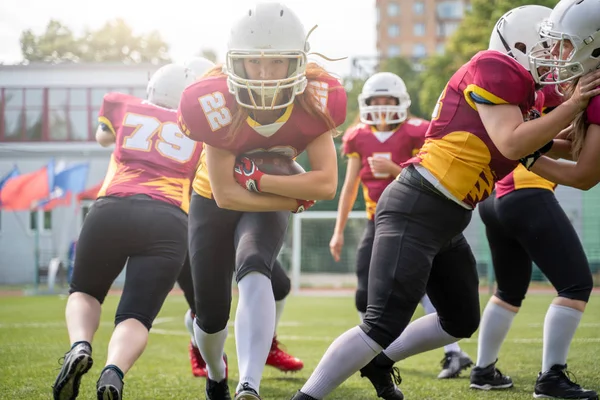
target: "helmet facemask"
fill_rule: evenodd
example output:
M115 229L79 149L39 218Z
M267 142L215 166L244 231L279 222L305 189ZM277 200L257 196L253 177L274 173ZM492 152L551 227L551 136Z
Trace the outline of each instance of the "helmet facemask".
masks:
M370 105L372 98L377 96L371 96L367 97L362 94L358 97L359 103L359 113L361 122L368 125L393 125L403 123L408 117L408 111L411 103L409 95L389 96L397 100L397 105Z
M307 59L306 53L301 51L292 51L288 52L279 50L273 51L266 50L254 51L242 51L230 50L226 56L226 69L227 79L230 92L235 95L237 102L245 107L257 110L274 110L284 108L293 103L296 95L302 94L306 88L307 80L305 75L306 71ZM248 79L243 63L244 59L251 59L254 58L272 59L277 58L289 59L287 78L268 80L256 80Z
M552 29L552 24L548 21L541 29L540 34L549 45L542 42L538 43L530 53L530 62L533 77L540 85L563 84L573 80L585 74L592 69L596 69L600 67L600 31L596 32L592 35L584 39L578 36L555 30ZM568 41L572 45L572 49L568 54L564 44ZM557 55L552 55L552 50L555 46L559 46ZM544 72L539 73L538 68Z

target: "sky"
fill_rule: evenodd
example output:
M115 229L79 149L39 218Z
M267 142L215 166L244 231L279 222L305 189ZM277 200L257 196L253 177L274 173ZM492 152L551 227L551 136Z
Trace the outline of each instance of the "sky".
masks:
M37 34L43 33L49 19L57 19L79 34L85 28L97 29L108 20L121 17L133 28L135 35L157 29L170 47L170 54L175 62L181 62L203 48L212 49L217 53L219 62L223 62L231 22L255 2L250 0L169 0L162 2L135 0L103 0L99 1L65 0L17 0L0 2L0 62L11 64L22 60L19 41L22 30L31 29ZM330 58L349 57L342 61L331 62L314 59L334 73L343 76L350 74L352 57L376 55L375 0L280 0L294 10L302 21L307 32L315 25L320 25L310 36L311 51L319 52Z

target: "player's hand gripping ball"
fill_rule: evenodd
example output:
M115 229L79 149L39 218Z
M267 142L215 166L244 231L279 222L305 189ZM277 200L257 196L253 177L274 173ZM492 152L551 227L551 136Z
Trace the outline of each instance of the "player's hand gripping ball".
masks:
M237 161L234 170L234 175L238 183L243 187L252 192L260 192L260 180L264 174L286 176L299 174L305 172L302 166L294 160L290 158L280 154L272 152L261 152L242 155ZM301 213L314 205L316 201L310 200L303 200L297 199L298 208L293 213Z

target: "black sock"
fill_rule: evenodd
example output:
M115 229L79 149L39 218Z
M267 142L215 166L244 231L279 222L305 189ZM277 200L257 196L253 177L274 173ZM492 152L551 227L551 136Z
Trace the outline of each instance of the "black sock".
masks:
M78 341L72 344L71 350L77 346L77 345L84 344L88 346L90 350L90 354L92 350L92 347L90 343L86 341Z
M117 366L113 364L111 364L106 366L105 366L101 373L101 376L105 371L110 370L111 370L115 371L122 381L124 378L124 374L121 369Z
M384 352L382 352L376 356L375 360L375 364L381 367L390 368L396 363L388 357Z

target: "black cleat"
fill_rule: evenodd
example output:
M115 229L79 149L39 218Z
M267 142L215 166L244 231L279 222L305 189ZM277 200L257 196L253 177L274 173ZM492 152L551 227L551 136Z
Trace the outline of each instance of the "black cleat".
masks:
M485 367L475 367L471 370L470 381L470 387L474 389L485 390L494 390L511 388L513 386L513 382L509 376L504 376L495 366L497 361Z
M75 400L78 395L81 379L82 376L89 371L93 364L91 353L91 347L86 343L82 342L74 346L70 351L65 354L63 364L53 386L53 396L54 400Z
M446 353L444 359L441 360L442 370L438 376L438 379L448 379L458 377L462 371L470 367L473 363L471 359L465 352L462 351L458 352L453 351Z
M229 391L228 382L227 378L226 378L219 382L214 381L207 377L206 392L206 400L231 400L230 392Z
M124 384L121 378L116 371L110 368L106 368L102 373L100 377L97 382L97 400L121 400L123 397L123 388Z
M289 400L318 400L314 398L300 391L299 391Z
M241 391L236 393L234 399L235 400L261 400L261 397L259 396L257 391L251 387L249 383L245 382L243 383L242 384L242 389Z
M403 400L404 398L403 394L397 386L401 384L402 380L399 371L397 367L384 367L377 365L374 358L364 367L360 371L362 377L367 377L374 387L379 398L386 400Z
M533 397L538 398L563 399L594 400L598 400L598 395L595 391L583 389L582 387L570 379L566 364L564 365L555 365L548 371L539 374L535 385Z

